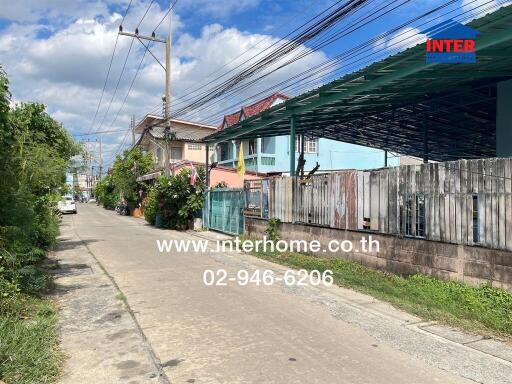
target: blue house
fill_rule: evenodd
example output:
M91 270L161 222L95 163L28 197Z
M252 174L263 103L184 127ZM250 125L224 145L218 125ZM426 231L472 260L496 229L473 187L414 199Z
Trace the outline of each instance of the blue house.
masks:
M215 154L215 161L220 165L236 167L239 155L240 145L243 145L244 161L247 170L265 173L289 173L289 140L290 136L277 136L249 140L225 142L218 145ZM306 173L319 164L319 171L347 169L364 169L379 168L385 166L385 152L380 150L350 144L328 139L305 138L304 149L304 155L306 162L304 168ZM239 111L225 116L219 129L224 129L229 126L233 125L246 118L251 117L290 98L282 93L276 93L251 105L242 107ZM298 160L301 147L301 138L297 137L295 148L295 155ZM398 165L399 160L395 158L388 158L388 165Z

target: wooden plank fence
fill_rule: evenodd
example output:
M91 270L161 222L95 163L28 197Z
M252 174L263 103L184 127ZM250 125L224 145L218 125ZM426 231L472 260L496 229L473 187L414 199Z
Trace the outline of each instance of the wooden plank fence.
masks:
M305 182L288 177L268 178L268 190L264 195L268 202L268 217L275 217L284 222L297 222L334 228L353 230L367 230L459 244L478 245L490 248L512 250L512 158L495 158L478 160L462 160L451 162L403 166L369 171L356 171L352 170L316 175Z

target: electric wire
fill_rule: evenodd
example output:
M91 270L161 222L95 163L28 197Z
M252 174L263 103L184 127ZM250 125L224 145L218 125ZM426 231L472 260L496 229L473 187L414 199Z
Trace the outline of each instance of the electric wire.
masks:
M138 29L142 23L149 11L154 2L154 0L151 0L151 1L146 9L146 10L142 17L137 25L136 30L138 30Z
M88 131L89 134L93 129L96 121L96 120L103 98L110 73L112 66L113 60L115 56L116 51L119 38L119 33L117 33L116 38L107 71L106 77L104 83L99 101L94 115L92 123ZM124 20L129 10L132 3L132 0L130 0L130 1L122 17L121 23L121 25Z
M248 83L242 84L235 88L230 92L233 94L240 93L236 91L242 90L246 87L255 83L265 77L273 73L283 67L292 63L297 60L290 60L286 63L257 78L252 80ZM402 0L402 3L389 10L384 13L379 15L370 21L374 21L378 18L382 17L398 7L401 6L410 1L411 0ZM312 67L304 72L310 73L316 67ZM393 4L389 3L381 9L384 9ZM365 17L362 19L356 20L357 23L363 21ZM227 96L221 97L220 100L224 99L230 95L229 93ZM312 50L308 50L308 54L315 52ZM357 29L353 29L349 33L353 32ZM333 59L329 59L327 62L331 61ZM372 11L370 15L374 14ZM395 0L394 3L399 0ZM361 27L365 25L361 25ZM451 1L454 2L455 0ZM296 77L297 75L293 76Z
M326 69L327 64L331 67L340 61L352 58L362 54L363 52L374 51L373 49L375 42L381 40L380 46L381 44L386 42L382 40L415 21L425 17L440 9L452 4L456 1L453 0L443 5L425 13L385 33L377 36L368 41L341 54L332 59L328 60L312 69L317 69L317 71L313 71L309 69L277 84L277 86L282 86L291 79L300 78L295 84L305 79L299 76L306 74L306 78L317 75ZM471 13L474 9L482 7L490 3L494 3L491 1L488 2L462 13L461 15ZM408 39L418 37L414 35L400 41L396 41L392 44L390 46L399 44ZM267 92L274 87L274 86L258 93L261 94ZM364 51L360 50L365 47L371 47ZM457 11L458 10L452 10L444 15ZM396 36L398 36L408 33L405 31ZM333 72L338 72L340 68L336 68ZM488 7L487 7L484 11L493 9ZM430 20L422 24L423 25L432 21ZM344 65L341 69L344 69L348 65ZM365 58L370 57L371 54L364 57ZM287 89L281 87L280 90ZM494 7L495 8L501 4L499 4ZM478 0L473 0L472 3ZM210 121L208 117L206 120ZM362 59L358 59L360 62ZM355 62L349 63L354 64ZM375 59L370 60L374 61Z
M248 83L243 83L236 87L232 89L228 95L235 93L238 90L243 89L270 75L280 69L288 65L293 63L301 58L306 56L316 51L324 45L317 46L312 49L306 49L304 54L299 52L299 57L296 56L290 59L286 62L253 80ZM389 3L380 9L382 10L399 1L403 2L390 9L386 10L385 12L375 17L370 22L374 21L379 18L384 16L390 12L405 4L411 0L394 0L393 2ZM372 12L365 17L357 19L355 25L358 28L352 28L352 30L349 30L347 34L353 32L362 27L367 25L368 23L357 26L357 23L359 23L369 16L375 14ZM323 44L327 44L331 43L335 40L331 39ZM341 37L338 32L337 40ZM346 28L355 27L353 25Z
M174 0L174 2L169 6L168 10L164 15L161 20L157 23L156 27L153 28L153 32L157 32L156 31L160 26L161 24L169 14L172 10L176 4L178 0Z
M178 110L175 114L179 115L186 111L202 105L226 92L242 81L259 72L266 67L274 63L283 56L292 52L302 44L312 39L353 13L369 0L349 0L344 4L328 14L311 27L301 32L291 40L284 43L259 60L254 64L220 84L216 86L206 94L198 98L188 105Z

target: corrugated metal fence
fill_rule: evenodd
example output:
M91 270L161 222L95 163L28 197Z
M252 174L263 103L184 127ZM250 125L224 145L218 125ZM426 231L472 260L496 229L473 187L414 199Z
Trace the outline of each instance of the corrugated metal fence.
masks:
M491 248L512 250L512 159L508 158L477 160L463 160L441 163L403 166L370 171L344 171L314 176L305 182L287 177L264 180L259 183L261 194L259 198L262 204L268 207L267 214L264 209L258 210L257 203L252 205L252 211L245 214L262 217L275 217L284 222L298 222L343 229L358 230L368 230L460 244L479 245ZM253 201L257 201L257 187L253 187Z

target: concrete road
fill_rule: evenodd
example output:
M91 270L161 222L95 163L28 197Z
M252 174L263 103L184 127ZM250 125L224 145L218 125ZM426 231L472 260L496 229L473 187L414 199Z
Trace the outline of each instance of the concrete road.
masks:
M142 220L118 215L95 206L80 204L78 214L64 217L64 236L79 238L125 298L134 323L146 350L146 356L141 355L139 347L131 344L123 346L101 339L102 350L111 348L111 355L122 356L118 348L137 351L123 364L149 367L153 364L160 371L159 382L166 383L422 383L505 383L512 379L512 364L505 359L466 346L464 337L480 338L468 335L450 333L449 329L435 331L435 327L364 295L336 287L287 287L280 283L272 286L240 285L230 281L227 286L206 286L203 282L203 271L223 269L232 277L240 270L273 269L277 275L282 275L285 268L245 255L234 253L158 253L156 239L198 239L197 235L152 228ZM126 376L118 382L127 383L155 382L155 375L140 376L139 372L131 378ZM101 383L104 372L99 371L94 382ZM96 334L88 334L84 331L83 338L101 337ZM102 291L96 290L97 301L101 302ZM64 331L62 335L65 346L69 335ZM69 346L65 353L73 355L73 348ZM73 370L88 369L83 364ZM115 382L110 378L104 382Z

